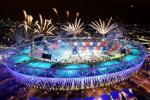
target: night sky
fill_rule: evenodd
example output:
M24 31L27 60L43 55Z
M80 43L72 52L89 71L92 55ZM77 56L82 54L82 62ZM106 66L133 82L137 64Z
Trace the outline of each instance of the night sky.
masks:
M65 16L65 11L68 10L72 13L71 14L70 16L73 18L74 17L76 12L80 12L80 17L81 17L85 20L93 20L99 18L108 18L111 16L115 17L113 18L118 18L122 21L130 22L134 22L149 23L150 21L150 0L2 0L0 2L0 18L5 18L9 17L13 20L19 20L23 19L22 9L25 9L28 13L34 15L32 16L37 17L39 12L40 13L45 17L47 18L52 17L56 16L55 15L52 10L51 8L56 7L61 17Z

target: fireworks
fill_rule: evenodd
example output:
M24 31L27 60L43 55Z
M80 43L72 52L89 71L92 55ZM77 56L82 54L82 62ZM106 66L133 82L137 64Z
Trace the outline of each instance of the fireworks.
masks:
M32 16L27 14L25 10L23 10L24 15L25 19L23 24L22 25L24 26L26 33L27 31L27 29L31 29L31 26L35 25L34 32L35 34L35 32L47 35L53 35L52 31L55 29L57 28L55 27L54 27L51 21L53 20L51 19L48 20L48 19L43 20L42 16L40 14L39 17L40 18L39 23L37 20L33 25L33 18ZM73 23L68 22L69 15L69 11L66 11L67 19L67 23L68 21L67 25L63 25L62 30L66 31L72 34L74 34L74 36L75 36L80 33L81 33L84 28L83 27L83 22L81 22L81 18L78 19L79 13L80 12L77 12L75 18L75 22ZM112 19L112 16L106 24L106 22L101 20L100 18L99 21L95 21L91 22L92 23L88 26L90 26L101 34L104 35L116 27L117 27L117 24L113 23L115 24L110 24ZM56 8L52 8L53 10L56 14L58 17L58 13Z
M66 15L68 19L69 17L69 11L66 11Z
M33 18L32 15L28 15L24 9L23 11L25 19L24 22L25 23L29 26L32 25Z
M80 13L78 11L76 14L76 19L78 17Z
M113 23L115 24L110 24L112 19L112 16L108 22L107 24L106 22L101 20L100 18L98 23L98 21L91 22L90 26L94 29L98 31L100 34L104 35L116 27L117 27L117 24Z
M69 15L69 11L66 11L67 21L68 23Z
M63 28L62 29L70 33L73 33L75 37L78 33L82 33L80 32L84 29L83 26L83 21L82 23L80 18L79 20L76 18L74 23L69 23L68 21L68 25L63 25Z
M58 12L56 8L52 8L52 9L55 13L58 17Z
M36 32L47 35L53 35L52 31L57 27L54 27L51 21L52 21L52 19L48 19L50 20L46 19L44 21L41 15L42 14L39 14L40 22L38 22L34 25L38 28L34 31Z
M23 10L24 18L25 18L23 22L23 24L22 24L18 27L24 26L25 31L27 32L29 28L30 30L33 23L33 19L32 15L28 15L25 10Z

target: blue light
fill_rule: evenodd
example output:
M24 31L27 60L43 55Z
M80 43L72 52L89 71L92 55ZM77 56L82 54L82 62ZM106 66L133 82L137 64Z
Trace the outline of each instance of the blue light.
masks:
M141 51L137 49L131 49L131 52L134 54L139 54Z
M110 60L112 61L101 62L96 65L96 67L103 66L108 66L116 64L119 64L120 62L116 60Z
M57 70L56 73L57 77L70 78L75 77L79 77L79 76L78 72L77 74L78 70L67 70L61 69L63 70Z
M87 64L70 64L64 67L67 69L72 69L83 68L87 68L91 67Z
M98 71L101 73L107 70L107 68L105 67L101 68L98 68Z
M28 48L26 48L22 50L21 53L25 53L26 54L30 52L30 49Z
M82 71L85 72L87 71L81 68L87 68L91 67L87 64L70 64L63 67L65 68L61 70L58 69L56 72L57 76L60 77L67 77L65 78L70 77L79 77L78 71L80 67ZM76 69L78 70L75 70Z
M35 68L33 67L39 68L43 68L41 69L47 68L51 68L52 64L53 63L46 62L34 61L27 64L28 67L32 67Z
M28 61L32 59L27 55L16 55L14 56L10 59L14 62L12 63L20 63L24 61Z
M137 58L139 56L131 55L127 55L122 59L125 61L131 61Z

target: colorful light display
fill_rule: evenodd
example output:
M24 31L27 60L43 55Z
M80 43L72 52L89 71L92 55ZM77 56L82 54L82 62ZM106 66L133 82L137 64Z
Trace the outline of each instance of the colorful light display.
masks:
M130 52L128 54L124 54L121 58L114 59L110 59L111 57L107 59L105 59L105 61L98 60L94 62L89 58L89 62L82 62L82 63L77 61L75 62L73 61L69 63L69 61L63 62L64 60L59 60L59 62L54 60L48 61L44 61L41 59L37 59L35 62L35 59L31 58L30 59L27 57L28 53L26 52L21 52L26 49L24 48L28 48L29 44L24 45L17 48L19 52L18 52L14 55L10 55L6 60L7 66L9 70L10 73L20 82L27 85L39 88L54 90L69 90L84 89L103 86L107 86L124 80L128 78L134 73L138 71L143 63L146 55L146 52L142 45L139 44L133 41L131 42L132 41L118 40L122 42L129 42L126 44L128 44L130 48ZM58 48L55 48L56 50L59 49L57 53L56 57L60 56L65 58L65 56L63 56L64 51L64 47L66 48L70 47L71 44L73 44L78 41L73 41L70 45L70 43L69 39L66 45L65 43L67 42L57 42ZM75 60L77 56L78 57L80 57L79 53L77 53L78 56L73 55ZM42 40L41 42L34 44L42 44ZM37 45L42 47L44 46L42 45ZM83 59L81 55L81 60L85 59L84 58ZM69 48L68 50L72 50L73 49ZM79 49L81 45L77 48ZM67 60L71 59L69 58L65 60ZM91 40L91 42L93 41L95 40ZM51 40L46 40L49 41ZM90 52L89 55L91 54ZM104 54L107 55L109 54Z

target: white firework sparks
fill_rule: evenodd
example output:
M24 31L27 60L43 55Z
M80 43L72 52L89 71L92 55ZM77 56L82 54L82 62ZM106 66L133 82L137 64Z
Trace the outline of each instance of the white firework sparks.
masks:
M75 34L73 35L76 36L76 34L81 33L82 30L84 29L83 26L84 23L80 21L82 20L80 18L79 20L76 18L74 23L68 23L68 25L63 25L63 28L62 29L70 33L71 33Z
M25 10L23 10L24 18L25 18L23 22L23 24L22 24L18 27L24 26L26 33L29 28L30 30L33 23L33 19L32 15L28 15Z
M78 11L76 14L76 19L78 17L80 13Z
M58 17L58 12L56 8L52 8L52 9L55 13Z
M68 18L69 16L69 11L66 11L66 14Z
M36 32L47 35L53 35L52 31L57 27L54 27L54 26L51 21L53 20L51 19L48 20L48 19L43 20L42 16L39 14L40 22L37 21L35 24L35 26L38 28L34 31Z
M100 34L104 35L113 29L118 26L118 25L114 23L115 24L110 24L112 19L112 17L111 17L108 22L109 23L105 23L105 21L102 21L100 18L98 23L98 21L91 22L90 26L94 29L98 31Z
M69 11L66 11L67 21L68 23L69 15Z

